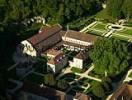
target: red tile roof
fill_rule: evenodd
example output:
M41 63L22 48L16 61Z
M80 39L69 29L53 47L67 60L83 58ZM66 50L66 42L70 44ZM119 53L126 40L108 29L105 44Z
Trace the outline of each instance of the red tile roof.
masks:
M58 50L50 49L49 52L46 53L56 56L53 58L52 58L49 60L48 61L49 64L54 64L54 65L58 63L59 63L60 60L63 59L64 54L60 51Z
M22 91L30 93L32 93L39 96L44 97L50 100L65 100L66 97L67 99L68 100L73 100L71 98L73 97L70 95L65 94L65 93L58 90L53 89L45 86L41 87L39 85L29 82L24 82L24 84L22 88Z
M86 60L88 57L88 52L82 51L81 51L74 57L79 59Z
M75 39L88 42L94 42L97 38L97 36L89 34L78 32L79 31L68 30L65 34L64 36ZM63 34L64 34L64 33L63 32Z
M47 26L43 27L40 31L40 32L33 36L28 39L26 39L30 42L31 42L32 45L38 44L40 42L44 40L50 36L60 31L62 28L61 26L57 24L58 25L50 26L52 27Z
M132 84L124 84L120 86L115 92L110 99L111 100L121 100L123 97L123 100L132 100Z
M58 90L52 89L54 88L47 87L45 86L41 87L38 85L31 82L24 82L23 87L21 89L22 91L30 93L43 97L47 98L49 100L73 100L74 98L78 100L90 100L90 96L80 93L76 93L76 95L75 96L68 94L67 94L64 92Z

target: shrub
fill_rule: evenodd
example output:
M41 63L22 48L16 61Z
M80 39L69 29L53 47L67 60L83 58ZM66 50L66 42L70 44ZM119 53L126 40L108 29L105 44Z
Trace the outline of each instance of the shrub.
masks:
M74 67L72 67L71 71L77 73L82 73L83 71L84 70Z

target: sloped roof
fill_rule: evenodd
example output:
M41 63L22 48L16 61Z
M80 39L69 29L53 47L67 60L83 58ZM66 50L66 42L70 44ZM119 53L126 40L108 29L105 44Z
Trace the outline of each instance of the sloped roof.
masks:
M122 84L115 92L110 99L111 100L121 100L123 97L123 100L132 100L132 84Z
M45 86L41 87L39 85L29 82L24 82L24 84L22 88L22 91L35 94L36 95L44 97L50 100L65 100L65 98L68 98L68 100L73 100L71 95L68 95L63 92L62 92L58 90L53 89Z
M88 57L88 52L82 51L81 51L74 57L79 59L86 60Z
M56 56L53 58L52 58L49 60L48 61L49 64L54 64L54 65L58 63L59 63L59 62L62 58L63 60L63 55L64 55L61 51L52 49L50 50L48 50L50 51L46 53ZM61 58L61 59L60 59L60 58Z
M76 95L74 97L75 99L80 100L90 100L90 96L86 95L82 93L76 93Z
M96 40L97 36L89 34L78 32L79 31L68 30L65 34L64 36L75 39L88 42L94 42Z
M56 56L60 54L62 52L60 50L50 49L47 51L47 55L48 54Z
M28 39L27 40L33 45L39 44L41 42L54 34L58 32L62 29L62 26L61 26L57 24L57 25L50 26L46 26L41 29L37 34L33 36Z

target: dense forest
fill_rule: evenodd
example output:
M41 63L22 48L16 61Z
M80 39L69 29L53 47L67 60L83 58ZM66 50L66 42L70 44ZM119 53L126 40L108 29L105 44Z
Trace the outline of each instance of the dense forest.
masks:
M107 9L109 14L113 17L119 19L120 18L124 18L128 19L128 20L132 18L132 0L107 0Z

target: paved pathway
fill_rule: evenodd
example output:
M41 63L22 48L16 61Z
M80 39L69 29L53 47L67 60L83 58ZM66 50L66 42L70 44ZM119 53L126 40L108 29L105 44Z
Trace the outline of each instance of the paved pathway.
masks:
M132 80L132 77L130 77L128 76L132 73L132 69L130 69L127 74L124 80L122 81L125 82L130 82L128 81Z
M108 37L111 35L113 35L111 34L115 31L113 30L111 30L106 34L103 36Z
M19 81L11 79L9 79L9 81L17 84L15 88L11 89L7 89L7 91L13 93L17 90L22 87L23 83Z
M20 78L20 80L24 79L25 77L34 71L34 69L31 70L25 74L25 75Z
M85 77L96 81L101 82L101 79L96 78L88 75L90 71L91 72L94 68L93 64L86 72L82 73L75 73L73 74L81 76L81 78ZM64 70L62 72L56 79L58 79L63 76L63 75L67 73L71 73L72 71L71 72L71 67L69 67Z
M85 27L81 30L80 31L80 32L84 32L90 27L96 24L98 22L96 21L94 22L89 25Z
M13 65L6 70L9 71L16 67L18 64L19 63L17 63Z

